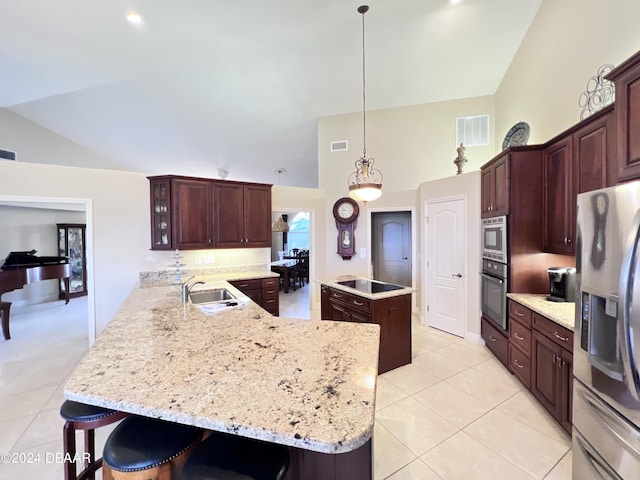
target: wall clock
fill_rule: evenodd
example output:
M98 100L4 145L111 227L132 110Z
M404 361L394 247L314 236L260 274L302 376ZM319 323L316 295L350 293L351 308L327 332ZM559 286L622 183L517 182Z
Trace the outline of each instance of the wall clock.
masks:
M337 252L344 260L348 260L355 255L355 243L354 230L356 226L359 213L359 207L356 201L348 197L344 197L337 200L333 207L333 214L335 219L336 227L338 231L337 246Z

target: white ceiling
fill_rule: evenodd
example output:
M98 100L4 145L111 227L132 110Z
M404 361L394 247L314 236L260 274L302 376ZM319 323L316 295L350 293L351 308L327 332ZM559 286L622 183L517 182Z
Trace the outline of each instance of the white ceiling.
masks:
M175 173L217 177L219 167L228 170L232 179L311 187L317 186L317 118L362 110L361 17L356 8L365 0L184 0L171 2L164 0L25 0L2 3L0 38L0 107L5 107L90 150L112 159L122 169L160 174ZM370 9L366 16L367 110L494 94L542 0L463 0L454 6L447 0L369 0ZM126 12L133 9L144 15L144 25L135 26L124 20ZM288 174L277 176L275 168L285 168Z

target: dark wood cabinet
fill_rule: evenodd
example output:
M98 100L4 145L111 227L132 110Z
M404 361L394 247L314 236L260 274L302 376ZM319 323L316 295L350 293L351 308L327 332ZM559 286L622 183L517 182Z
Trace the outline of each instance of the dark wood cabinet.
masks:
M571 435L572 423L572 387L573 383L572 360L572 333L544 317L534 314L533 329L532 358L532 373L531 390L533 394L567 432Z
M258 247L271 247L271 186L265 185L213 182L213 198L215 225L214 243L217 248Z
M504 215L509 213L510 200L509 171L509 153L508 152L499 156L491 162L482 167L481 176L482 180L481 211L482 218Z
M258 248L271 246L271 185L224 181L192 177L170 176L149 177L151 194L151 248L155 250L184 249L228 248L248 247Z
M173 248L172 241L171 206L171 184L170 177L149 177L150 183L150 199L151 237L151 248L154 250L168 250Z
M615 122L613 104L581 123L572 135L574 160L573 164L575 185L574 190L577 194L607 187L615 184Z
M607 78L615 83L616 153L617 166L616 171L616 179L618 183L640 178L640 135L637 134L640 130L640 51L620 65L607 75Z
M481 335L489 349L503 365L508 368L509 361L508 348L509 350L507 332L497 326L490 320L482 316L481 325Z
M528 389L531 389L531 373L532 369L531 364L532 335L531 326L533 312L529 309L512 300L508 300L509 324L509 367L512 372Z
M573 148L572 139L570 135L556 141L545 148L543 154L544 189L543 212L543 248L545 252L564 254L570 254L574 253L575 227L575 197L573 175Z
M509 292L542 293L548 291L548 277L545 270L540 266L539 258L533 255L542 252L542 146L510 147L481 167L482 184L481 201L483 205L481 214L484 218L496 215L507 214L508 238L507 251L510 267L510 276L508 286ZM493 205L491 210L487 210L489 205Z
M58 234L58 256L63 256L67 257L71 266L71 274L68 284L69 288L68 297L66 290L66 283L62 278L59 282L59 299L67 299L87 295L86 252L86 224L74 224L64 223L62 224L57 224Z
M411 363L411 295L407 294L378 299L371 299L330 287L326 285L321 285L321 311L323 320L344 321L363 323L375 323L380 325L380 347L378 373L380 374L398 367Z
M173 248L180 249L204 249L213 247L212 236L211 185L210 181L204 180L173 178L171 182L171 205Z
M266 277L264 278L237 280L231 280L228 282L235 287L257 304L273 315L279 316L279 277Z

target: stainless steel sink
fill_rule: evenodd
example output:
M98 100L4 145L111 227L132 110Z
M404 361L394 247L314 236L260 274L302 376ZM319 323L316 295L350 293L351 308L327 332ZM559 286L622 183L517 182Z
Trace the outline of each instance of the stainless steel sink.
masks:
M189 295L192 303L196 305L223 302L235 301L236 297L228 290L224 288L217 288L213 289L192 291Z

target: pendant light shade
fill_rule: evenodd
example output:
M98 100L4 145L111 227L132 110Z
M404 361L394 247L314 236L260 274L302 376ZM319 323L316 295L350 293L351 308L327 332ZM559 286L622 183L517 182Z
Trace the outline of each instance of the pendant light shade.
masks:
M349 176L348 183L350 197L365 204L369 201L375 200L381 196L382 192L382 183L383 177L381 172L374 168L374 159L366 157L366 98L365 53L365 29L364 14L369 10L369 6L363 5L358 8L358 12L362 14L362 89L363 111L363 154L355 163L356 170Z
M282 215L280 215L278 219L272 224L272 231L275 232L288 232L289 230L289 226L283 219Z

